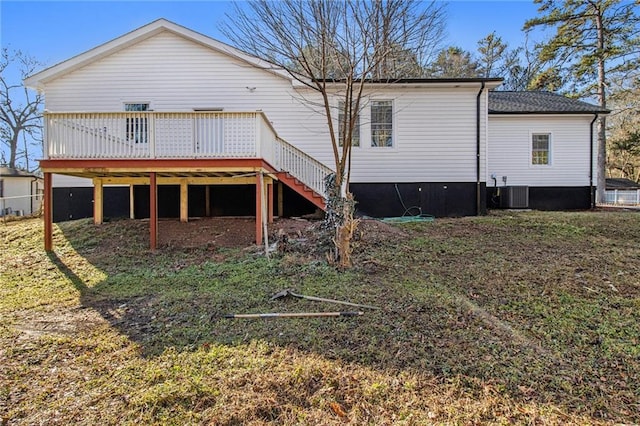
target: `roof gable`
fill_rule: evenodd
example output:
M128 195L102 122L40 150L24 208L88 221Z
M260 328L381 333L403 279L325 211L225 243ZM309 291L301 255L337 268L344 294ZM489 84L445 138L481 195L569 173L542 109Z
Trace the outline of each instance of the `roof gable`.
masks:
M595 113L606 114L610 112L598 106L566 97L558 94L544 91L520 91L516 92L506 91L491 91L489 94L489 102L488 109L489 114L597 114Z
M291 81L291 76L285 71L275 65L245 53L233 47L165 19L159 19L126 34L39 72L28 77L24 81L26 86L37 89L43 89L47 83L115 53L149 38L164 31L168 31L186 39L231 57L242 61L250 65L287 79Z

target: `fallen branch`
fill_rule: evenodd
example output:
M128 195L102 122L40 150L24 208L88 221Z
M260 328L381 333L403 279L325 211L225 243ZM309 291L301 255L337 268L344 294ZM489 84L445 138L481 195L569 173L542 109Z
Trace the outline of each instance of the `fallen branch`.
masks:
M349 311L347 312L314 312L292 313L268 313L246 314L230 314L224 315L224 318L294 318L317 317L336 317L340 316L351 317L364 315L362 311Z

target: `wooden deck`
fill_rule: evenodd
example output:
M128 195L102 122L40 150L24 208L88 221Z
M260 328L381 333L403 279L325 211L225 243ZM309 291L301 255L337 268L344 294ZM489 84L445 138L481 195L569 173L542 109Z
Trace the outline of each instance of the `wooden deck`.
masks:
M273 184L278 181L287 185L320 208L324 209L324 181L332 170L278 137L263 113L181 112L113 112L109 113L45 113L45 158L40 163L45 179L45 250L51 250L52 190L51 175L55 173L92 179L94 186L94 221L97 225L103 221L103 185L128 185L133 198L133 185L150 185L150 247L157 248L157 185L180 185L180 221L188 221L188 185L256 185L256 244L262 244L266 222L272 221L273 203Z

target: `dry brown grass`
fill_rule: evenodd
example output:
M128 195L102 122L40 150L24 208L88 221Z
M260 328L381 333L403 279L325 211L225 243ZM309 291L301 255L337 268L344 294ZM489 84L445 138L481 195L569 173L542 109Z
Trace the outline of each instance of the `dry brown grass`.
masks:
M640 423L640 213L539 213L533 212L447 220L393 228L377 222L365 222L354 246L355 268L341 273L326 265L320 252L305 244L317 240L299 233L290 237L290 250L281 257L268 260L254 250L169 247L154 254L147 251L146 223L135 221L113 222L96 228L86 220L60 224L55 233L56 254L43 254L41 222L36 219L0 225L0 414L5 424L376 424L603 424ZM291 298L269 301L270 295L290 286L302 293L383 306L358 318L234 320L220 318L224 313L333 310L337 307Z

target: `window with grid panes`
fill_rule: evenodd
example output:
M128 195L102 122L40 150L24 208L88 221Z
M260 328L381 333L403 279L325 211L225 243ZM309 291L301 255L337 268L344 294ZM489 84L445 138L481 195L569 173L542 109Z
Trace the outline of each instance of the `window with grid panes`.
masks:
M532 144L531 159L532 165L550 165L550 134L532 134Z
M389 100L371 101L371 147L393 147L393 102Z

